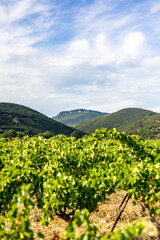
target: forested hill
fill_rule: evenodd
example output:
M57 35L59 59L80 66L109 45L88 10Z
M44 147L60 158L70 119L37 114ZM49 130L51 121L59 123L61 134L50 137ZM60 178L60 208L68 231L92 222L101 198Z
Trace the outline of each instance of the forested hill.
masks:
M95 131L95 129L106 128L110 129L114 128L118 128L118 129L123 131L124 128L125 130L125 126L129 126L128 125L146 117L156 115L157 113L147 110L139 108L127 108L116 112L103 117L101 117L80 123L75 126L78 129L82 131L90 133Z
M139 135L146 139L160 139L160 114L155 114L157 115L148 116L141 119L137 121L127 125L122 126L119 130L124 132L129 135L133 135L134 134Z
M20 132L30 136L34 135L48 131L52 132L54 135L61 134L69 135L75 131L75 129L71 128L48 117L39 112L27 107L18 104L1 102L3 103L0 103L0 132L1 134L11 129L17 131L15 132Z
M53 117L53 119L65 124L69 126L73 126L78 123L95 118L108 115L108 113L104 113L97 111L82 109L74 109L76 110L64 111L60 112L57 116Z
M88 133L96 131L94 129L106 128L110 129L115 128L119 129L119 130L131 135L136 134L140 135L145 138L149 138L153 139L160 138L160 114L148 110L137 108L131 108L123 109L114 113L105 115L105 113L102 113L90 110L80 109L69 111L62 112L57 116L63 117L67 121L69 120L71 125L75 124L75 121L85 119L86 116L95 116L94 118L87 121L83 121L78 124L73 128L65 125L53 119L48 117L41 113L32 109L18 104L10 103L6 103L2 102L4 103L0 103L0 136L3 136L7 131L13 130L20 134L32 136L35 135L48 133L52 135L62 134L70 136L71 135L82 136L84 132ZM103 117L95 117L98 113L102 114ZM75 132L75 128L81 131L81 132Z

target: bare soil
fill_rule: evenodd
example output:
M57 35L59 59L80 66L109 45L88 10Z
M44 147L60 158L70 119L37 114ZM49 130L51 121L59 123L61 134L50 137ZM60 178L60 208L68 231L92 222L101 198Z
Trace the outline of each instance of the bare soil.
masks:
M127 192L118 190L113 195L108 196L103 204L99 204L97 209L91 214L90 219L92 223L98 227L100 235L105 235L110 232L113 226L120 211L119 206ZM139 202L134 206L133 203L131 199L130 199L117 225L115 230L120 227L126 227L131 224L141 219L146 226L141 236L135 240L158 240L156 227L152 224L147 213L143 210L141 205ZM34 232L36 237L36 233L41 232L44 234L46 240L55 239L53 240L58 240L60 235L62 238L65 234L65 228L68 224L66 221L55 215L54 217L54 221L50 222L49 226L42 226L40 222L41 215L41 211L35 207L32 212L30 217L31 223L31 227ZM81 227L81 228L77 229L77 233L80 234L85 230ZM160 218L158 216L156 220L160 222Z

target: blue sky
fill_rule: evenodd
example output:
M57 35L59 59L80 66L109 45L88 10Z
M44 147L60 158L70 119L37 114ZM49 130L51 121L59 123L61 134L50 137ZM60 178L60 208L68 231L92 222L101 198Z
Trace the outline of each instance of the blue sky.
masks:
M69 110L79 108L83 108L108 112L112 112L129 107L138 107L152 110L160 112L160 2L156 0L67 0L62 1L58 0L0 0L0 96L1 102L12 102L24 105L39 111L49 116L53 116L64 110Z

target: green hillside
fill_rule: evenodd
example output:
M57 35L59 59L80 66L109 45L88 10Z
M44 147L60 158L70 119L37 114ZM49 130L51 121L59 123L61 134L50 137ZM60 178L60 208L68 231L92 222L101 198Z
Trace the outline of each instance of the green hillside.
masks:
M119 128L120 131L124 131L126 134L130 135L134 134L142 136L143 138L150 139L160 139L160 114L156 114L156 115L149 116L135 122L131 124L126 125Z
M114 128L123 129L123 126L130 124L143 118L149 116L155 115L156 113L152 111L147 110L138 108L127 108L116 112L103 117L101 117L80 123L75 126L76 128L80 130L88 133L93 132L96 130L94 129L106 128L110 129Z
M17 132L21 132L25 134L30 136L34 135L48 131L52 132L54 135L61 134L70 135L76 129L71 128L52 119L40 113L39 112L24 106L18 104L8 103L0 103L0 131L1 135L2 133L11 129L16 131Z
M66 111L60 112L57 116L53 117L53 119L69 126L74 126L74 125L84 121L99 117L101 117L106 115L109 113L104 113L97 111L88 110L84 109L74 109L76 110Z

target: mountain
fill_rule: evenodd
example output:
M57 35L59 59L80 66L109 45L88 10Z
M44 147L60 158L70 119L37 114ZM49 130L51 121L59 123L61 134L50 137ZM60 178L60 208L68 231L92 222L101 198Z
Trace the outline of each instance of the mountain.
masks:
M82 131L88 133L93 132L97 129L102 128L109 128L107 129L117 128L121 131L123 131L127 134L136 134L140 135L145 138L155 139L160 138L160 114L148 110L137 108L129 108L121 110L111 114L107 114L95 111L82 109L78 109L70 111L65 111L58 114L59 117L67 120L73 123L78 120L77 118L81 120L87 118L85 117L90 116L95 118L76 124L75 128L81 130L76 132L75 129L65 125L59 122L54 119L48 117L39 112L27 107L18 104L10 103L6 103L2 102L4 103L0 103L0 135L7 131L12 130L31 136L47 132L51 132L53 135L62 134L70 136L71 135L78 137L83 135ZM95 117L99 114L104 117Z
M82 109L76 109L74 110L68 111L64 111L60 112L57 116L53 117L53 119L69 126L73 126L78 123L95 118L104 116L108 114L109 113L104 113L97 111Z
M48 131L52 132L55 135L60 134L69 135L75 131L75 129L74 129L56 121L32 109L18 104L1 102L3 103L0 103L0 133L2 133L11 129L16 131L17 132L21 132L25 134L30 136L34 135Z
M130 135L136 134L134 135L139 135L146 139L160 139L160 114L154 114L156 115L148 116L147 116L137 121L130 124L124 125L118 130L123 131L127 134Z
M74 127L80 130L85 132L90 133L95 131L95 129L106 128L110 129L115 128L123 130L126 125L127 125L135 122L145 117L151 116L157 114L155 112L139 108L127 108L116 112L103 117L98 117L100 118L92 119L78 124Z

